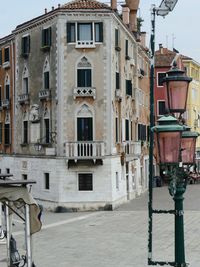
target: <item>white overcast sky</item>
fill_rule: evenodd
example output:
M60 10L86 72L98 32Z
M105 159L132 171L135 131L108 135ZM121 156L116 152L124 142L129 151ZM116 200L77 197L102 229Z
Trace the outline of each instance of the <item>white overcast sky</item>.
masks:
M198 25L200 10L200 0L179 0L173 11L166 16L166 18L156 16L156 49L158 49L158 44L162 43L164 47L168 47L169 49L176 48L180 53L193 58L196 61L200 63L200 33ZM46 8L50 10L52 6L57 7L58 3L63 4L70 1L68 0L7 0L1 2L0 17L0 38L9 34L19 24L31 19L44 13L44 9ZM140 0L140 15L145 21L143 24L142 30L147 32L147 46L149 46L149 37L151 28L150 23L150 9L152 4L159 6L162 0ZM109 2L109 0L98 0L102 2ZM118 2L122 2L124 0L119 0Z

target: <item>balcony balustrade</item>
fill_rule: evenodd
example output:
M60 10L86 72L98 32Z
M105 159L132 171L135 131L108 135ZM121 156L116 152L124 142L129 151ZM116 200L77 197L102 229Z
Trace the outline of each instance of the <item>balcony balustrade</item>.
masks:
M29 94L22 94L18 96L18 101L20 104L27 103L29 100Z
M51 93L50 89L42 89L44 90L40 90L39 93L39 99L49 99L51 95Z
M96 96L96 88L92 87L76 87L78 88L74 88L74 93L73 91L74 100L77 97L93 97L95 100Z
M137 156L141 155L141 142L139 141L136 142L132 141L126 141L128 142L124 142L123 147L124 145L124 151L126 155L130 155Z
M102 159L104 156L104 142L100 141L78 141L74 142L67 142L65 143L66 153L67 160L74 159L74 160L89 159L95 160L98 159Z

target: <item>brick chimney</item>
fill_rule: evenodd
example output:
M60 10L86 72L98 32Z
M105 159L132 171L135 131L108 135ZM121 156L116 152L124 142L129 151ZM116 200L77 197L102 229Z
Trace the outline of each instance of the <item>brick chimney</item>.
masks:
M124 24L129 25L129 20L130 10L128 6L124 5L122 7L122 19Z
M145 47L146 47L146 32L141 32L140 35L141 41L140 41L142 46Z
M130 10L129 21L130 19L129 27L132 32L137 32L137 12L140 0L126 0L126 4L129 8Z
M159 44L159 50L160 54L163 54L163 45L161 44Z
M117 11L117 0L111 0L111 8L116 11Z

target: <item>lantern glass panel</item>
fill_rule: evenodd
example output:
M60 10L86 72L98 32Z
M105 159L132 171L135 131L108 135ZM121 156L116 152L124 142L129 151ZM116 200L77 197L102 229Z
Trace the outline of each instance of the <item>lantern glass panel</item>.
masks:
M166 106L170 111L175 112L184 112L186 108L187 97L188 91L188 81L169 81L167 86L168 86L167 90L166 94L167 93L166 97L167 101Z
M182 153L181 151L182 160L183 164L192 164L194 163L195 151L196 142L196 138L192 137L188 138L182 138L181 143L181 147Z
M159 132L158 135L158 143L160 163L178 163L180 160L180 149L181 133L179 132Z

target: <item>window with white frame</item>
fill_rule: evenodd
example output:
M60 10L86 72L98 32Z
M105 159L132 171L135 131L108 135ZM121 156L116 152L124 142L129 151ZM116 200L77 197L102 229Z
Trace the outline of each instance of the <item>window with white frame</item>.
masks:
M166 72L158 72L157 75L157 87L163 87L163 78L167 77L166 76Z
M51 27L47 28L46 28L42 30L42 46L43 48L48 47L52 46L51 45Z
M92 45L95 43L102 43L103 41L103 23L101 22L68 22L67 25L67 42L70 43L77 43L77 45Z
M28 77L29 75L27 67L25 66L23 70L22 80L22 84L23 92L24 94L28 94L29 92L29 81Z
M50 114L49 109L46 105L45 109L44 114L43 118L44 116L43 127L43 133L44 139L43 141L47 144L49 144L51 142L50 133Z
M10 48L8 47L7 46L4 50L4 62L9 62L10 60Z

